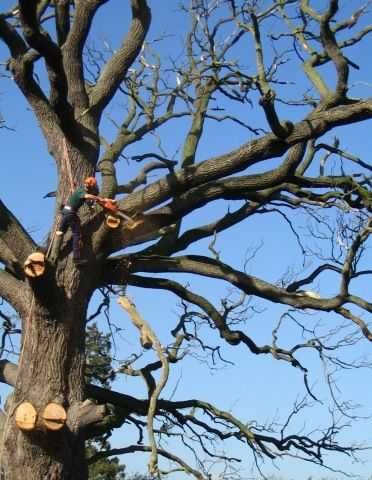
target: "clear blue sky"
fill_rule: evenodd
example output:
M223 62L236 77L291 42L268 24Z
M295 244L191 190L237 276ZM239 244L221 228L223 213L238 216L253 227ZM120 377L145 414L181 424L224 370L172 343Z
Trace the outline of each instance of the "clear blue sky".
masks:
M222 354L235 365L221 364L214 370L207 363L191 357L172 369L170 380L162 396L169 397L177 386L173 399L197 398L213 402L221 409L230 410L244 421L256 419L258 423L283 420L289 412L296 398L306 395L300 372L283 362L276 362L267 357L256 357L241 347L231 347L224 345ZM54 189L56 184L54 163L48 152L32 113L20 95L11 79L0 79L0 110L7 123L14 131L0 130L3 165L0 181L1 198L14 212L38 242L42 242L50 227L54 209L53 200L42 198L44 194ZM243 270L245 257L262 244L248 265L248 272L272 282L278 282L291 264L296 271L301 271L301 255L293 234L277 214L249 218L240 228L219 235L216 246L223 261ZM183 52L183 34L187 25L184 15L177 11L178 1L152 1L153 22L149 37L150 41L164 33L173 35L157 45L165 61L171 56L175 57ZM176 322L181 310L172 297L162 292L140 291L130 287L129 294L133 296L141 313L153 326L164 344L172 340L169 332ZM201 160L229 150L250 139L252 134L231 124L208 123L197 157ZM114 47L119 44L123 28L127 27L129 16L126 1L113 0L102 10L94 31L94 42L98 49L108 43ZM245 328L258 344L270 343L273 326L287 309L254 298L251 303L259 312L247 318ZM364 414L372 413L370 395L371 371L367 369L343 371L339 379L343 397L364 405L359 411ZM358 71L352 70L352 83L351 96L371 96L372 87L361 83L372 79L371 55L371 41L367 38L360 46L349 51L351 56L362 68ZM370 161L372 147L371 126L370 122L337 130L344 148L366 161ZM264 473L281 475L285 480L329 477L340 478L303 461L276 461L275 466L267 462ZM114 306L112 312L115 323L124 329L117 343L117 359L125 359L133 351L138 352L137 337L125 315ZM314 354L302 354L301 358L309 369L309 383L324 402L328 402L329 394L324 386L324 373ZM187 124L184 120L163 127L160 131L164 148L170 156L178 153ZM207 283L197 278L192 280L192 289L204 294L217 305L220 296L226 294L226 285L213 280ZM364 420L350 427L343 439L370 442L371 420ZM296 425L315 429L327 416L327 408L317 405ZM294 91L299 97L304 84L290 62L285 68L287 80L298 83L282 87L282 93L289 98ZM353 464L344 456L332 464L367 478L372 468L366 453L366 464ZM146 395L145 387L139 379L124 379L115 387L130 394ZM248 106L235 106L233 111L253 126L262 120L262 116ZM363 340L344 358L372 358L372 345ZM218 203L196 213L198 221L212 219L225 210L228 206ZM280 343L285 346L298 338L298 331L290 323L286 323L280 333ZM145 471L146 455L122 458L130 471ZM149 138L125 151L128 156L154 150L154 138ZM318 286L326 295L334 293L333 276L325 276ZM246 478L256 478L250 469L251 457L248 450L241 450ZM332 315L313 315L311 323L316 319L336 328L341 322ZM113 446L120 447L129 443L125 428L114 434ZM207 240L188 252L210 255ZM119 98L109 110L110 115L120 120L121 108ZM294 220L298 228L305 232L306 218L296 213ZM282 113L290 119L299 119L299 112L282 107ZM237 52L242 57L247 54L247 63L251 62L248 44L243 44ZM110 122L106 122L103 131L110 141L115 133ZM371 302L370 286L361 281L360 287ZM204 337L217 346L219 340L214 331ZM120 175L125 178L128 170L123 160ZM0 60L6 60L6 51L0 45ZM339 3L349 9L352 2L345 0ZM144 360L153 361L152 352L146 354ZM186 276L178 276L177 280L186 282ZM100 325L105 329L105 321L101 318ZM230 454L239 456L237 449ZM372 259L369 252L366 263ZM330 79L333 72L326 72ZM243 448L235 444L234 448Z

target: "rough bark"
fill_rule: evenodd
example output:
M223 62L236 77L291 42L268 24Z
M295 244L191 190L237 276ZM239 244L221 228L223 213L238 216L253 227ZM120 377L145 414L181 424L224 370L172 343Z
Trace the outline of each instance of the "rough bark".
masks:
M33 479L84 479L87 475L84 457L84 437L75 416L68 413L84 399L84 337L86 310L89 297L89 288L86 281L82 282L83 275L77 270L70 267L63 271L64 284L69 286L65 289L56 289L51 282L51 277L36 281L30 290L29 302L23 313L22 348L14 392L7 406L7 419L4 431L1 465L4 479L26 478ZM40 424L34 431L27 433L21 431L15 426L14 413L17 405L25 400L31 402L40 414L49 402L57 402L64 406L68 414L67 425L57 432L46 431Z
M84 243L83 254L91 260L87 268L80 270L73 265L71 257L71 238L67 233L59 250L57 267L52 266L48 261L45 275L39 278L18 280L6 272L1 272L13 295L9 292L9 297L22 319L22 340L18 371L14 391L7 403L6 420L3 430L1 467L4 480L12 480L18 478L61 480L62 479L81 480L87 477L87 468L84 455L84 430L79 415L81 403L85 400L84 374L85 348L84 344L86 311L96 281L97 263L93 257L91 236L95 226L94 221L88 228L84 228ZM47 431L39 420L36 430L27 433L18 429L14 420L15 410L20 403L25 401L31 402L40 416L47 403L54 402L61 404L67 411L67 423L61 430L56 432ZM17 242L18 248L12 248L20 261L31 251L33 244L17 225L14 219L9 215L9 223L24 243ZM76 151L74 160L78 166L74 168L74 178L81 178L91 173L91 164L84 155ZM68 174L64 170L65 190L69 191ZM82 224L86 224L86 211L82 215ZM1 236L12 246L5 233ZM18 289L18 296L14 296Z

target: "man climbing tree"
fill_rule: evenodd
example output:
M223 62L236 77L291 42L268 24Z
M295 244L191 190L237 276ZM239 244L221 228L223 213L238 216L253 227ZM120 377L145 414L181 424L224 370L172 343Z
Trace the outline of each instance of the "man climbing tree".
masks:
M32 111L45 143L45 153L53 156L57 178L56 211L45 243L34 240L5 197L0 203L0 297L12 307L21 321L20 353L16 362L1 360L1 381L14 387L1 418L0 478L4 480L26 479L87 480L89 464L105 456L145 452L151 478L177 470L201 480L217 474L227 479L240 470L238 456L248 457L261 473L263 461L294 457L319 465L329 465L328 453L353 456L359 452L354 443L338 437L345 419L356 418L351 404L338 398L335 382L339 369L363 366L349 351L372 340L367 319L372 303L362 282L372 274L366 258L371 232L371 163L347 149L352 137L345 132L372 119L372 101L363 82L370 77L370 62L360 62L365 42L372 29L366 21L369 5L362 1L254 0L184 0L175 14L176 3L151 0L21 0L14 6L5 1L0 17L0 38L6 50L6 71ZM204 355L213 362L226 362L224 353L244 355L245 366L260 355L300 380L304 400L296 401L288 417L268 423L256 419L252 410L238 416L216 396L207 402L199 392L204 383L193 381L188 396L163 390L179 364ZM148 397L139 399L128 383L118 392L86 382L85 334L89 304L97 291L103 295L102 311L115 297L136 328L151 359L147 364L137 348L121 353L117 374L143 379ZM86 177L97 177L103 197L117 200L117 209L135 221L130 225L120 216L107 223L103 209L79 209L83 242L81 254L87 262L82 270L75 265L70 232L65 233L56 259L52 256L60 215L57 207L71 196L71 185L81 185ZM280 218L287 233L285 244L294 238L297 246L286 259L285 248L275 245L277 261L289 261L279 280L253 262L257 252L238 261L230 254L244 250L265 217ZM149 289L163 291L180 301L182 312L172 325L165 314L159 324L143 315L136 303L124 295L128 285L146 296ZM97 48L96 29L108 11L114 27L131 17L122 40ZM85 441L122 427L122 446L85 458ZM332 413L322 424L311 427L295 421L312 402ZM319 397L309 366L309 356L320 363L327 389L327 400ZM230 248L225 262L215 244L231 231L240 246ZM219 302L214 295L220 283L228 286ZM273 229L261 231L268 241L273 239ZM204 290L195 278L203 278L211 287ZM183 29L178 50L173 35ZM113 125L118 129L109 141L105 136ZM4 334L16 333L7 322ZM254 317L245 323L249 311L258 315ZM175 139L173 151L166 146Z
M72 240L73 260L76 265L83 265L87 262L82 258L80 253L82 244L81 231L81 223L77 212L85 202L104 202L105 200L97 195L98 191L96 179L93 177L87 177L84 181L82 185L73 191L67 200L66 204L62 206L62 217L58 229L55 234L57 238L64 235L69 227L71 227L72 235ZM58 255L58 246L56 249ZM54 238L50 240L53 242Z

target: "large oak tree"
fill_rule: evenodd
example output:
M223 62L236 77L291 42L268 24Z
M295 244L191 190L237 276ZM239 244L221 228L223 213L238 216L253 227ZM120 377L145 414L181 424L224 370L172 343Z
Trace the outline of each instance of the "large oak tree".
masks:
M306 349L317 353L320 362L349 367L337 353L337 348L352 347L359 332L366 342L372 339L365 317L372 312L372 303L354 288L362 277L372 273L363 263L371 228L370 163L343 148L341 131L333 142L328 132L372 119L372 99L348 96L352 68L363 72L355 47L364 43L372 29L365 21L368 6L357 0L344 15L339 0L328 0L321 6L309 0L191 0L179 6L189 18L189 29L183 33L183 57L168 58L151 38L151 24L157 13L156 1L128 0L132 18L120 44L101 52L89 37L98 13L111 5L109 0L20 0L17 6L0 14L0 37L10 53L5 67L33 112L50 155L54 158L58 179L55 216L46 245L38 245L2 199L0 209L0 296L14 309L21 320L21 352L17 364L1 360L1 380L15 388L2 418L1 479L26 479L81 480L87 478L87 460L84 456L84 440L120 427L137 426L141 442L128 444L109 453L149 452L149 473L158 477L161 456L197 479L207 478L205 456L229 464L235 457L213 449L216 443L242 442L256 461L289 455L321 464L327 452L355 453L355 447L338 442L339 424L335 421L318 431L291 430L291 420L307 403L298 403L281 428L258 424L252 417L242 418L200 398L166 399L160 395L173 365L186 359L190 344L218 357L224 345L244 349L247 361L260 354L288 364L287 368L303 375L303 391L315 400L301 352ZM148 399L85 383L85 334L88 304L97 290L104 295L104 308L110 296L122 293L119 301L139 330L143 346L154 349L155 360L143 366L128 362L119 369L123 375L142 376L148 388ZM273 282L233 265L225 264L214 247L217 236L275 211L300 242L304 255L313 257L311 269ZM66 234L57 253L54 233L59 220L59 206L85 177L97 175L103 196L117 199L121 210L135 222L122 220L118 229L108 228L103 209L82 210L84 268L77 268L72 261L70 234ZM246 303L253 297L269 304L283 304L305 338L291 345L279 342L277 323L267 344L258 344L242 321ZM158 339L156 323L150 326L121 290L127 286L166 291L181 302L184 309L177 323L169 327L175 341L166 345ZM67 410L67 425L56 433L41 428L25 433L17 427L14 417L17 406L28 400L40 412L50 401L59 403ZM211 122L229 122L247 132L246 142L231 151L200 159L200 146ZM173 159L164 150L158 136L158 150L131 157L128 169L119 161L130 147L158 130L165 140L180 123L186 129L182 145ZM226 296L219 305L192 288L192 276L222 281L243 294L238 302ZM335 327L320 336L309 315L305 326L295 316L302 311L327 314L356 329L334 342ZM115 138L109 141L101 133L105 110L119 98L125 105ZM298 211L314 221L313 238L329 246L310 250L301 242L294 219ZM47 253L45 275L29 279L22 267L29 254L39 249ZM205 223L193 213L214 203L215 220ZM170 445L179 441L201 461L195 465ZM318 280L326 276L332 281L332 293L315 291ZM188 252L205 239L210 239L209 250L197 255ZM293 80L286 75L287 64L297 71L290 93L284 88ZM216 340L204 339L200 325L208 326ZM347 406L334 398L334 408L348 416ZM332 230L327 218L337 219L339 230ZM124 16L124 6L117 4L116 18ZM178 273L189 275L190 283L181 283ZM148 436L142 441L142 432L147 426ZM241 110L258 114L237 115ZM168 2L170 13L177 2ZM168 444L158 443L166 436Z

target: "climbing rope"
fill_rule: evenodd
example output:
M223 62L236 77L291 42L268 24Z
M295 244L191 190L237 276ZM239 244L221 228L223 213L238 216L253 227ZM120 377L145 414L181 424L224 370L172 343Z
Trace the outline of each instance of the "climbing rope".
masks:
M36 293L32 292L32 296L30 304L30 309L29 307L28 313L26 317L26 324L29 325L30 325L32 315L35 303L35 294ZM22 363L23 353L25 349L26 339L27 341L27 337L28 336L24 335L24 341L21 348L21 351L18 364L20 366Z
M70 160L67 147L66 139L63 137L62 144L62 169L66 168L68 176L70 185L70 191L68 194L72 193L74 186L71 167ZM60 220L60 215L58 215L55 224L53 231L46 254L46 259L50 254L51 250ZM33 291L29 309L26 318L26 322L27 326L30 325L35 304L35 294ZM19 364L21 364L25 347L27 336L25 335L20 355Z
M71 194L74 189L74 184L71 167L71 164L66 141L65 137L63 137L62 144L63 151L62 160L62 166L64 162L64 164L69 178L70 186L70 188Z
M73 192L74 188L74 183L73 179L70 159L67 147L66 139L63 136L62 143L62 158L61 164L62 170L68 171L67 173L70 185L70 190L67 195L66 198ZM58 215L55 223L49 244L46 254L46 258L48 258L50 254L60 220L61 215Z

